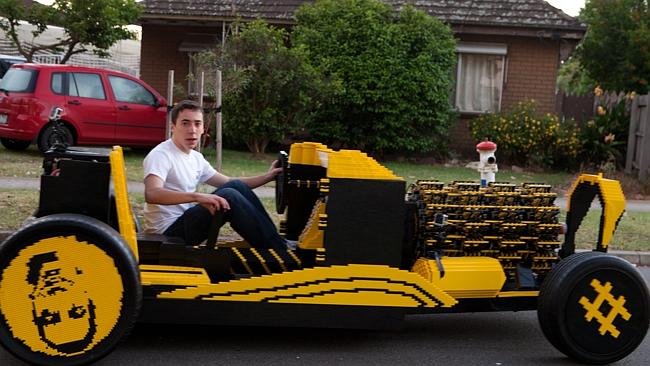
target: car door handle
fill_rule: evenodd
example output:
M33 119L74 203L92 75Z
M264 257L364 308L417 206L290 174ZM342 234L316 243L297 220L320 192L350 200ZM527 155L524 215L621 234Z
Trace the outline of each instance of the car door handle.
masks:
M118 109L121 110L130 110L131 108L127 106L119 106Z
M75 100L68 101L68 104L75 105L81 105L82 103L80 101L76 100Z

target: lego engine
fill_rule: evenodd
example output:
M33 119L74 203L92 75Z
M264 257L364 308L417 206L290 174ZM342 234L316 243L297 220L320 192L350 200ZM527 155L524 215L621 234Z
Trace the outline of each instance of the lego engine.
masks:
M458 181L448 185L438 181L417 181L407 191L407 201L415 203L417 210L417 225L415 237L418 256L440 255L453 257L462 256L485 256L499 259L509 278L516 276L518 267L529 269L538 276L544 276L558 259L556 251L562 243L557 239L563 227L558 220L560 209L553 204L557 194L551 192L551 185L526 183L519 185L504 183L492 183L482 188L480 183Z

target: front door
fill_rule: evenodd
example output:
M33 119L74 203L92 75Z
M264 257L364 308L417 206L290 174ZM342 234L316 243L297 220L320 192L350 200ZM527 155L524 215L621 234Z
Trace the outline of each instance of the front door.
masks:
M117 110L116 127L116 143L131 146L153 146L164 140L165 134L166 110L166 106L159 106L156 96L141 84L134 80L115 75L109 75L108 78L113 92L113 96L116 101Z
M67 119L76 126L78 134L78 142L82 144L113 144L115 135L115 120L116 116L115 107L106 90L106 86L99 73L85 72L69 72L67 83L68 90L64 109L64 113Z

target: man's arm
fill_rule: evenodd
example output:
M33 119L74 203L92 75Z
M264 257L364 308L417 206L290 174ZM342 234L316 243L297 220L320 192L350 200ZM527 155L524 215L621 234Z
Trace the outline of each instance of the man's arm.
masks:
M263 185L273 180L277 174L279 174L283 169L279 167L275 167L278 162L276 159L271 165L267 173L258 176L237 178L246 184L253 189ZM218 187L232 179L224 175L217 173L211 178L205 183L207 183L213 186Z
M200 204L208 209L212 214L221 209L226 210L230 209L228 202L222 197L211 194L206 194L195 192L181 192L170 190L163 187L164 183L161 178L153 174L149 174L144 180L145 190L145 201L150 204L171 205L195 202Z

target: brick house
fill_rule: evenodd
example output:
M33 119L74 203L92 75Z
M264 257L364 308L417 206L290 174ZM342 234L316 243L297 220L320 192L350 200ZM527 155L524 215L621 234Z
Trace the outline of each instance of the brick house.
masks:
M582 23L541 0L381 0L399 9L408 3L449 25L457 38L458 61L454 102L460 113L460 120L451 132L454 140L460 142L460 152L471 153L474 148L467 127L467 120L482 113L505 110L522 100L535 99L541 113L560 111L562 99L557 96L555 80L561 61L566 59L584 35L586 28ZM189 56L222 41L232 21L238 17L244 21L261 18L272 24L289 27L295 22L293 15L297 8L308 0L144 0L145 9L140 20L142 27L141 78L165 95L166 91L168 70L175 69L177 81L185 81L187 75L194 67ZM187 80L188 90L192 91L197 87Z

